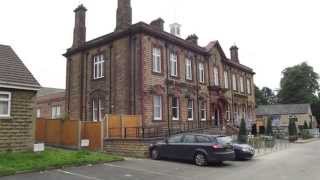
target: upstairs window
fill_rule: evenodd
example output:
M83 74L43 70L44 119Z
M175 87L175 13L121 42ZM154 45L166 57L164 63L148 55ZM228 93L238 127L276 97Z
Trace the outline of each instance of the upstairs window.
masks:
M188 101L188 108L187 106L188 110L188 113L187 111L188 115L188 120L191 121L193 120L193 115L194 111L193 110L193 104L194 106L193 101L194 100L190 99Z
M243 94L244 90L244 82L243 77L240 77L240 92L242 92Z
M160 73L161 73L161 49L159 48L153 48L153 72Z
M179 120L179 99L176 97L172 97L172 120Z
M93 70L93 75L94 77L92 78L96 79L99 79L104 77L104 61L105 63L104 56L102 55L96 55L95 57L94 55Z
M52 109L51 114L52 112L52 119L56 119L61 118L61 110L60 106L53 106Z
M216 67L213 68L214 78L214 84L215 86L219 86L219 75L218 68Z
M247 93L250 94L251 94L251 80L249 79L247 79Z
M11 105L11 93L9 92L0 92L0 118L6 117L10 117Z
M203 63L199 63L199 79L200 83L204 83L205 81L205 75L204 64Z
M232 76L232 80L233 90L236 91L237 91L237 87L236 76L234 73Z
M186 79L188 80L192 80L192 63L191 59L187 58L186 61Z
M228 76L228 72L226 71L224 71L224 85L227 90L229 87L229 83L228 78L229 80Z
M154 108L153 106L154 116L154 120L161 121L162 119L162 100L161 96L154 96L153 99L153 104Z
M170 72L171 76L177 77L178 75L178 59L177 54L173 53L171 53L170 56Z

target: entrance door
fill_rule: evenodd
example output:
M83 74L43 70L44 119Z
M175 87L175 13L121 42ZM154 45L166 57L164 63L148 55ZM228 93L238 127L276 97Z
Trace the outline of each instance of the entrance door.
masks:
M215 127L219 127L220 118L219 111L220 110L216 109L214 115L214 125Z

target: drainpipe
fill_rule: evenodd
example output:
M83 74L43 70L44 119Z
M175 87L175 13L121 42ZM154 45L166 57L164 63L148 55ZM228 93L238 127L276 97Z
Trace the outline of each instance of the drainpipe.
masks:
M141 99L141 116L142 126L143 128L145 124L144 119L144 76L143 78L144 74L144 59L143 52L144 54L143 49L143 34L141 34L140 37L140 80L141 78L140 83L140 89L141 87L140 91L141 95L140 93Z
M167 99L167 121L168 129L168 133L169 137L171 135L170 120L170 109L169 102L170 104L169 99L169 82L168 84L169 80L169 60L170 56L169 58L168 48L168 44L167 43L165 44L166 50L165 52L166 56L166 68L167 66L166 70L167 68L166 77L166 83Z
M109 70L110 75L109 73L110 80L109 91L109 114L112 114L112 43L109 48L109 64L110 62L109 67L110 65Z
M197 109L198 119L197 117L198 121L197 119L198 122L197 123L199 128L200 122L200 110L199 95L199 79L198 75L199 77L198 66L199 65L198 62L197 55L195 55L196 73L196 77L195 75L196 79L196 85L197 91L196 89L197 103Z

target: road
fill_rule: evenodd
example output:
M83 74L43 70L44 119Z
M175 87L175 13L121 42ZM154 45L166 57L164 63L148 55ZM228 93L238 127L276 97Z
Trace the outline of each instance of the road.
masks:
M258 157L252 161L236 162L228 162L223 165L217 166L213 165L206 167L198 167L191 164L175 162L134 159L129 159L122 162L117 162L92 166L76 167L49 171L38 173L23 174L14 176L0 178L0 180L87 180L164 180L205 180L209 179L230 180L234 179L239 180L246 180L250 179L255 180L311 180L320 179L320 140L306 144L294 144L288 149L263 156Z

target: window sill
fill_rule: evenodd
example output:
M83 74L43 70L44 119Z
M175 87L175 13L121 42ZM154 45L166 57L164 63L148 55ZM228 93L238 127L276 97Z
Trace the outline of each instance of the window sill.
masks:
M10 116L6 117L2 116L4 117L0 117L0 120L11 120L14 119Z

